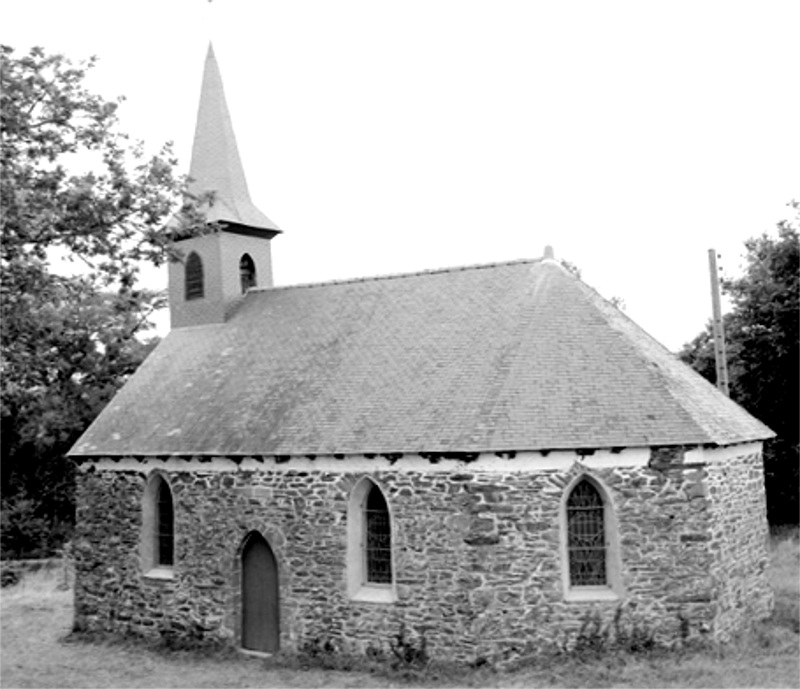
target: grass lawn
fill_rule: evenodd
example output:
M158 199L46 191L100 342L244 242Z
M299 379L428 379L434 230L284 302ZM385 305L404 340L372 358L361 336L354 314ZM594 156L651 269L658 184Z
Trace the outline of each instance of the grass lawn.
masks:
M0 646L0 685L5 689L16 687L376 687L429 686L528 687L800 687L800 545L797 529L774 538L770 579L776 593L776 609L773 617L730 645L702 651L624 655L615 653L599 659L583 662L574 658L513 672L494 672L489 669L461 673L432 670L411 680L390 672L346 672L323 669L303 669L296 663L255 659L235 654L210 657L199 652L167 652L127 643L92 643L65 640L72 623L72 591L62 589L63 577L59 571L47 570L28 574L19 584L3 589L0 598L1 627Z

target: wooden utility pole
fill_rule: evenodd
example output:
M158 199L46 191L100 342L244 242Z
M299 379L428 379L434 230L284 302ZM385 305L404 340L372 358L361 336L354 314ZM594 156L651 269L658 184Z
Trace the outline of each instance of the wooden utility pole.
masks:
M719 281L716 260L717 256L714 249L708 249L711 286L713 318L712 323L716 370L716 385L725 395L729 397L729 385L724 330L721 309Z

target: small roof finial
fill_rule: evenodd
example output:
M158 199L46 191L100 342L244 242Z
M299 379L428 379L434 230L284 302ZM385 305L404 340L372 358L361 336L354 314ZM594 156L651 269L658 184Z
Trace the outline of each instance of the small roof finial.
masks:
M544 260L555 260L553 247L550 245L546 245L544 249L544 257L543 255Z

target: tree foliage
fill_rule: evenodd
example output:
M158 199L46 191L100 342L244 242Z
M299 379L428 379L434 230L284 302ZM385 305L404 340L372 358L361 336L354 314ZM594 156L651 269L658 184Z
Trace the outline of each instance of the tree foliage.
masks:
M800 457L798 446L798 425L800 421L800 330L800 268L798 234L800 227L800 203L793 201L788 205L794 210L794 218L778 222L776 235L764 234L746 241L746 265L742 277L722 280L723 291L731 298L732 310L724 318L731 397L776 432L777 437L765 445L765 465L769 519L771 524L798 523L798 484ZM715 363L711 324L683 349L679 356L710 381L715 382Z
M95 59L78 64L37 47L19 58L8 46L1 46L0 191L2 241L0 291L2 359L0 411L2 424L2 554L37 556L51 552L68 535L73 518L73 469L64 454L153 346L141 340L150 326L149 314L164 303L164 295L138 286L139 266L146 261L159 265L174 257L165 225L180 199L185 198L183 230L196 226L199 216L190 197L182 196L186 182L175 175L176 161L167 144L157 155L146 157L143 146L119 131L116 103L89 92L83 82ZM54 252L81 267L77 276L60 275L51 268Z

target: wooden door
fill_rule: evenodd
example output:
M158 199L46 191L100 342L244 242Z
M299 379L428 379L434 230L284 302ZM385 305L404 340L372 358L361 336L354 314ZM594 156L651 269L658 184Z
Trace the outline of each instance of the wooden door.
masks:
M273 553L268 543L258 533L253 533L248 538L242 553L242 648L262 652L277 652L279 648L279 596L277 564Z

